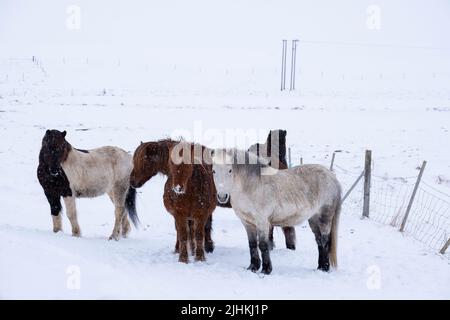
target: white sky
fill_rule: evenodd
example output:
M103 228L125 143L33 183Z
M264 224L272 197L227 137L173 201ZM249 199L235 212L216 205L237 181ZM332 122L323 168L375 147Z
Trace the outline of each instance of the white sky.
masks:
M450 47L450 0L402 0L368 1L364 0L316 1L281 0L259 1L227 1L201 0L179 1L172 0L158 1L141 1L133 0L123 1L23 0L0 0L0 35L1 55L82 55L114 51L118 55L134 54L155 48L239 48L259 50L276 45L277 51L281 39L299 38L304 40L337 41L437 47ZM66 7L72 3L81 7L81 31L72 31L66 28ZM381 30L376 31L366 28L367 8L370 4L377 4L381 10Z

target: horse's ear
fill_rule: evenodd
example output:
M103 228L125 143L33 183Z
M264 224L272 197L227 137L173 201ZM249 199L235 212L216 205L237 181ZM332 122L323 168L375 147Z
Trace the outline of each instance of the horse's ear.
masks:
M62 134L63 137L66 137L67 132L65 131L63 131Z
M216 150L212 149L210 151L210 156L213 157L214 157L215 153L215 151Z
M144 144L142 143L144 142L140 141L140 145Z

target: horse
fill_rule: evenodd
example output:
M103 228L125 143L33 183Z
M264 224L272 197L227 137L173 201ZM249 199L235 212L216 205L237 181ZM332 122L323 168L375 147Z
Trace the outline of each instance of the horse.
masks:
M120 236L126 237L130 231L130 225L126 211L136 228L139 222L136 209L136 190L130 186L129 179L132 168L132 156L120 148L108 146L90 150L75 149L66 139L66 131L47 130L42 140L42 144L39 156L39 163L37 171L37 176L46 197L50 205L50 209L53 221L53 232L62 231L61 207L61 196L63 198L72 230L72 236L81 237L81 231L77 219L76 198L91 198L100 196L104 194L108 194L115 207L115 224L110 239L119 240Z
M175 253L179 253L179 261L185 263L189 261L187 248L188 240L192 252L195 256L195 261L205 261L204 251L211 253L214 249L214 243L211 237L212 223L212 213L216 206L216 191L212 174L212 166L201 159L197 161L183 161L179 162L173 161L178 157L187 157L194 160L194 151L200 149L202 153L207 147L196 144L165 139L159 141L142 143L135 151L133 158L133 168L130 178L131 186L139 188L159 172L168 177L164 189L163 201L166 209L174 218L177 235L177 239L175 247Z
M278 129L270 131L264 144L256 143L252 145L248 148L248 151L253 153L262 158L266 159L271 167L278 169L287 169L288 167L286 157L286 142L287 130ZM287 249L294 250L296 249L296 238L295 227L290 226L286 226L281 228L285 237L285 244ZM275 246L274 238L273 234L275 228L271 225L269 235L269 247L271 251Z
M217 190L218 201L225 202L230 198L233 209L242 222L247 232L251 259L248 269L254 272L258 271L261 265L258 249L262 252L262 274L271 274L272 266L268 242L270 226L291 226L300 224L307 219L315 237L319 252L318 269L324 271L329 271L331 266L337 268L337 233L339 217L341 206L341 187L334 174L329 170L321 165L311 164L294 167L283 170L278 170L269 166L268 162L247 151L232 149L218 149L211 152L214 180Z

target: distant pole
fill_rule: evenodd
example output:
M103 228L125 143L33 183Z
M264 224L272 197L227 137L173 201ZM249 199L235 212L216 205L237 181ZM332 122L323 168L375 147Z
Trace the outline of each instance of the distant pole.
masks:
M287 46L287 40L282 40L282 56L281 75L281 91L285 90L286 71L286 64Z
M296 56L297 44L298 40L292 40L292 47L291 66L290 87L290 91L296 90L295 89L295 80L296 62Z
M333 152L330 166L330 171L333 171L333 167L335 159L335 153L337 152Z
M371 164L372 154L371 150L366 150L365 155L365 159L364 180L364 188L363 209L363 217L369 218L370 197L371 175Z
M405 227L410 211L411 210L414 199L419 186L423 173L427 162L425 161L423 161L421 168L414 187L413 192L410 199L400 228L400 232L403 232L405 228Z
M304 158L300 157L300 165L303 165L303 159Z

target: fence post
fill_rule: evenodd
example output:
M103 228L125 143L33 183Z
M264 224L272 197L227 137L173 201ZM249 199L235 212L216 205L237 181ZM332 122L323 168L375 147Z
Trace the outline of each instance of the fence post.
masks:
M288 151L288 167L290 168L292 167L291 156L291 149L289 146Z
M372 154L371 150L366 150L365 155L365 159L364 180L364 188L363 209L363 217L369 218L370 197L371 175L371 164Z
M427 162L425 161L423 161L421 168L414 187L413 191L406 210L405 215L402 222L400 229L400 233L404 231L407 220L417 191L419 185L425 168Z
M335 158L335 152L333 152L330 166L330 171L333 171L333 167Z
M304 158L300 157L300 165L303 165L303 159Z
M445 253L447 249L450 245L450 237L444 245L439 252L441 254L445 254Z

